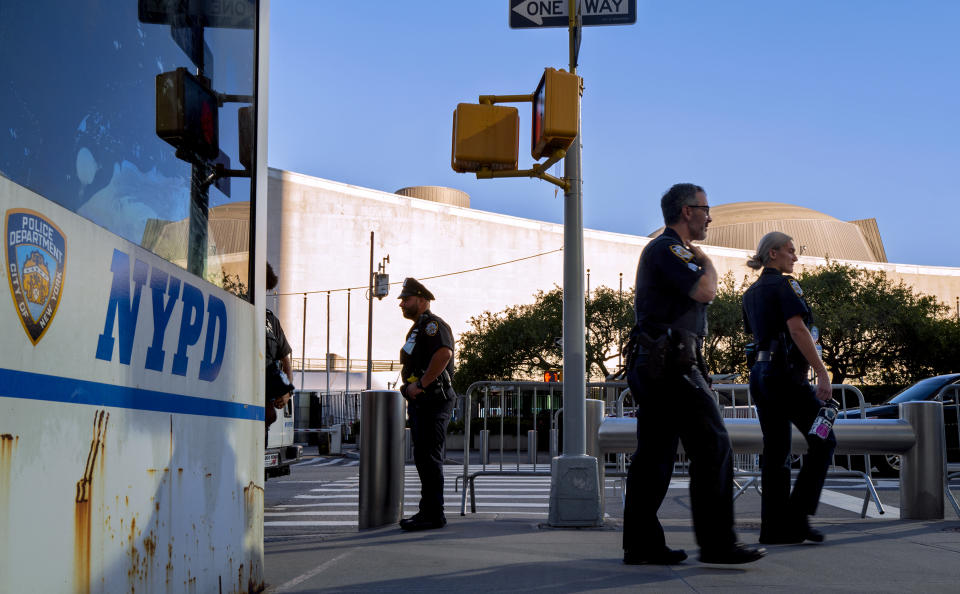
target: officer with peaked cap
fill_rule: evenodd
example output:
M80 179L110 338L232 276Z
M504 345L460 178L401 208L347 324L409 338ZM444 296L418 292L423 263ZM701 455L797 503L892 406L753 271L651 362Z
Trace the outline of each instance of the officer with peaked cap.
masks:
M455 401L455 394L452 387L452 377L454 370L454 342L450 327L440 318L431 312L429 308L434 295L414 278L406 278L399 296L403 316L415 322L406 335L406 341L401 351L402 379L401 392L407 400L414 452L414 459L421 483L421 496L418 513L400 522L401 529L412 531L440 528L446 524L443 508L443 452L447 427Z

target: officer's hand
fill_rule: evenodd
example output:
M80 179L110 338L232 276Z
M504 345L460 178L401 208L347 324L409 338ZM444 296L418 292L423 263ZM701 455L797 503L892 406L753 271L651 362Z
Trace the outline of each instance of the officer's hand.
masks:
M704 251L698 246L694 244L690 243L686 247L694 254L694 260L698 263L703 263L709 260Z
M415 383L406 385L405 394L406 397L412 400L416 398L417 395L423 392L423 390L420 390Z
M832 397L832 388L828 374L819 375L818 373L817 380L816 398L824 402L829 401Z

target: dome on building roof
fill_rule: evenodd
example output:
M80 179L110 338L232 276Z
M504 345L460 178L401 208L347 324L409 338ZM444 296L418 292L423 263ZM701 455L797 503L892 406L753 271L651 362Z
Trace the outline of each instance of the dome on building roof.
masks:
M805 255L860 261L887 262L886 257L876 220L872 218L846 222L815 210L790 204L771 202L739 202L712 206L710 213L712 219L704 244L750 250L755 250L761 236L771 231L781 231L793 237L797 249ZM662 231L662 227L650 236L656 236Z

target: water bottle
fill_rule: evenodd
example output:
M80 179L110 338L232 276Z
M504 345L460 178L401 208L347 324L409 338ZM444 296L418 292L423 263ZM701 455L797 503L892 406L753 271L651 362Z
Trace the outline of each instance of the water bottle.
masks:
M837 415L839 405L835 400L831 399L823 404L808 433L821 439L827 439Z

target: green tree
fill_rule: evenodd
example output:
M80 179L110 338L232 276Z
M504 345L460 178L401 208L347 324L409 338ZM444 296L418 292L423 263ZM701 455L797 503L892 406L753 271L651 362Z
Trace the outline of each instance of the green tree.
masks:
M948 309L933 297L916 293L902 281L894 282L882 271L874 271L829 261L826 265L803 270L796 276L814 313L814 322L819 328L823 360L835 384L850 380L871 384L908 384L923 378L956 370L960 356L960 322L946 316ZM751 337L744 334L741 309L743 291L736 288L732 276L728 274L719 285L717 297L709 309L710 334L705 344L705 353L712 373L746 372L743 346Z
M207 280L214 284L221 286L224 289L236 295L242 299L248 299L249 294L247 285L241 281L239 275L232 275L221 270L219 279L214 273L209 273Z
M704 355L711 373L720 374L739 373L745 378L748 371L746 363L745 346L752 338L745 333L742 309L743 291L738 289L732 273L727 273L718 284L717 295L708 309L708 335L704 343Z
M894 282L882 271L874 271L829 261L826 265L802 271L797 277L804 290L804 295L813 310L821 334L822 356L835 384L848 380L857 380L867 383L908 383L938 371L929 364L922 364L914 354L925 349L930 334L935 334L946 308L933 297L917 294L902 281Z
M485 312L470 319L471 329L459 336L457 353L457 369L454 381L457 389L463 391L474 381L511 379L526 380L542 379L542 373L562 367L562 289L555 288L548 292L541 291L536 294L534 303L511 306L498 313ZM620 340L625 340L633 321L632 305L633 291L624 292L622 298L617 290L599 286L584 303L587 322L586 358L589 377L606 377L611 372L611 360L618 357Z

